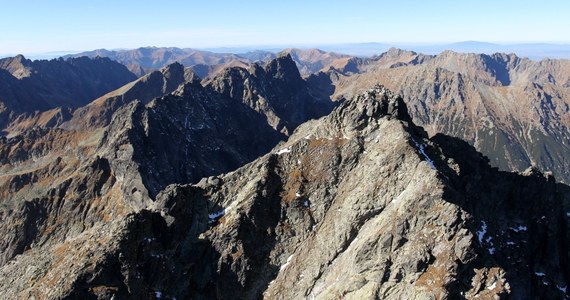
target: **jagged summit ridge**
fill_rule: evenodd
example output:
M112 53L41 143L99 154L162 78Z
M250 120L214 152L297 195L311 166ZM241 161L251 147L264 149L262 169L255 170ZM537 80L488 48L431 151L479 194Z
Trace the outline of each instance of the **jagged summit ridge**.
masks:
M328 99L316 99L310 92L306 82L301 76L290 54L284 54L263 65L255 64L248 69L237 67L227 69L208 81L207 85L216 91L233 99L242 101L252 109L264 115L270 125L278 131L288 135L299 125L307 120L320 117L329 113L335 105Z

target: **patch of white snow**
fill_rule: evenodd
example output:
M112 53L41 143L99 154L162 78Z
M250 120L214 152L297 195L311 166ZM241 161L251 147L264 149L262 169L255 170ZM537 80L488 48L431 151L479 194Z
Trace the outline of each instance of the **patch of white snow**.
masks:
M425 159L428 164L433 170L437 170L437 169L433 160L425 153L425 149L426 145L425 144L421 144L414 140L414 142L420 153Z
M216 222L217 219L225 215L226 211L226 209L221 210L221 211L210 214L208 214L209 223L213 223Z
M487 230L487 226L485 222L486 221L482 221L481 229L477 232L478 239L481 244L483 241L484 235L485 235Z
M292 151L291 148L285 148L283 149L282 149L276 152L275 154L280 155L287 153L290 153Z
M522 232L527 231L528 228L526 226L520 225L516 227L511 227L510 229L516 232Z
M286 263L280 267L280 271L284 270L287 267L294 256L294 254L290 255L287 259Z

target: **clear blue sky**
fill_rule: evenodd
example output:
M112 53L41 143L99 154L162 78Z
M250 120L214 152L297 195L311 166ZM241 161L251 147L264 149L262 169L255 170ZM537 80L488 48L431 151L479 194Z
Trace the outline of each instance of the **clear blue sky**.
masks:
M421 0L401 1L324 1L302 0L277 1L271 0L241 1L220 0L200 1L160 1L100 0L96 1L78 0L73 1L53 0L1 1L0 32L0 55L21 53L26 54L56 51L75 51L102 48L134 48L142 46L169 46L202 48L207 47L273 45L308 45L369 42L434 44L472 40L501 43L535 42L570 43L570 0L516 1Z

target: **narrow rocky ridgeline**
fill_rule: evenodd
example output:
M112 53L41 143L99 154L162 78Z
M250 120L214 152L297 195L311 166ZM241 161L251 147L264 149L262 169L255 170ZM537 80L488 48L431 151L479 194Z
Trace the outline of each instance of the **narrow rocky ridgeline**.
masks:
M84 187L101 186L100 190L114 189L105 203L125 203L139 207L126 213L113 215L114 210L105 208L106 218L66 239L30 247L0 268L0 289L7 298L55 299L59 298L134 299L256 299L262 297L269 299L448 299L467 298L564 299L567 295L569 267L568 258L567 214L562 203L568 187L556 183L552 177L530 169L521 174L502 172L490 167L488 160L463 141L440 134L429 140L423 129L413 124L403 100L382 87L370 89L341 104L328 116L302 124L288 139L260 158L230 173L205 178L195 185L170 185L152 197L129 190L126 174L142 174L160 183L161 178L128 163L137 161L136 141L118 143L139 137L135 134L119 133L113 127L150 133L158 128L178 128L180 124L155 122L160 115L176 116L163 102L187 103L190 98L205 108L220 99L206 97L210 91L187 86L177 94L159 99L145 107L137 102L125 107L113 121L102 145L116 145L116 152L100 151L101 156L87 171L94 176ZM169 145L171 141L165 138L152 145ZM34 230L34 222L25 222L27 230ZM117 157L108 159L106 153L119 153ZM58 214L67 210L58 206ZM61 195L56 189L52 197ZM78 187L71 192L83 191Z

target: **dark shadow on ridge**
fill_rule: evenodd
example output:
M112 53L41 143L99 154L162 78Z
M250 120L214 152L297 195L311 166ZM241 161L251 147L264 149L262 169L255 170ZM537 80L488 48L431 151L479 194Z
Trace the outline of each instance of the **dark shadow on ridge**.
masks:
M511 283L512 299L559 299L564 297L561 289L568 286L570 267L568 259L568 249L567 221L562 202L564 197L568 198L569 187L555 182L553 177L544 175L535 169L529 169L521 174L499 171L489 165L489 160L463 140L442 134L437 134L430 140L439 146L436 160L441 173L450 183L444 194L444 199L459 206L472 216L468 224L478 244L477 258L463 266L458 272L473 275L473 269L483 266L489 267L498 266L506 270L506 278ZM459 297L471 288L471 277L466 276L463 282L457 282L449 288L455 296ZM456 164L453 170L448 163L452 161Z

